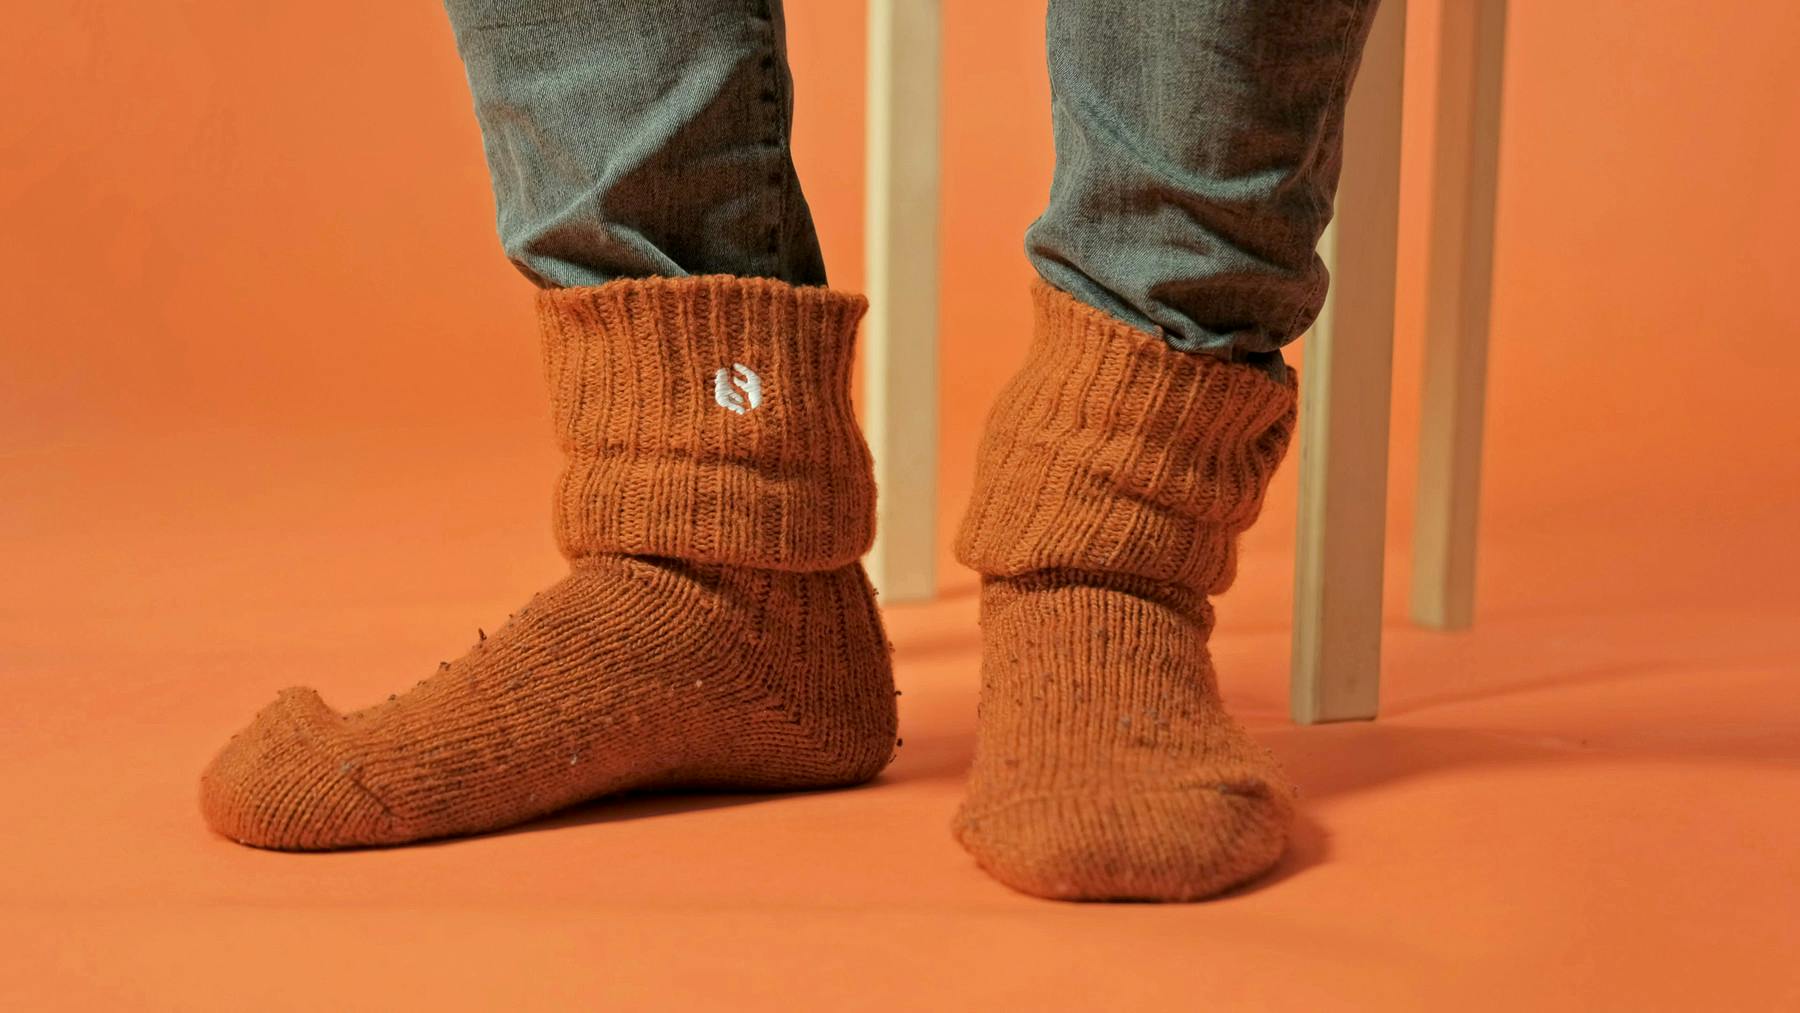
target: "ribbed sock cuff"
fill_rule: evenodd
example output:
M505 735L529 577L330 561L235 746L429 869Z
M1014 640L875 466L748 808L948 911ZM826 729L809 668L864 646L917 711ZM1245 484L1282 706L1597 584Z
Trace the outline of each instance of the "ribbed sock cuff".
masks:
M1039 570L1066 568L1130 575L1216 593L1228 586L1235 571L1235 537L1253 522L1295 426L1296 387L1291 369L1285 384L1261 369L1202 354L1182 352L1040 281L1034 284L1035 330L1026 362L1000 396L990 417L978 457L975 488L955 545L960 561L987 576L1015 576Z
M829 570L859 559L873 540L874 492L870 458L854 417L848 391L856 330L867 303L862 297L820 288L802 288L767 279L705 276L623 280L596 287L542 291L538 306L555 429L568 462L556 489L554 521L560 547L569 559L600 553L660 555L701 562L791 570Z

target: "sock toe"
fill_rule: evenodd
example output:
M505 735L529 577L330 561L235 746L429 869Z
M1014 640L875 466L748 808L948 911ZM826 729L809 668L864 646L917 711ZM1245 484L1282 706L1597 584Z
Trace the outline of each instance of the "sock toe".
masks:
M204 819L216 832L244 844L282 850L305 850L386 843L394 838L394 817L360 781L361 769L339 730L342 720L311 688L290 688L262 710L244 730L230 740L201 775L200 798Z
M1038 796L986 807L970 802L958 815L954 830L960 842L992 876L1018 891L1049 899L1092 900L1190 901L1208 897L1257 877L1275 864L1284 850L1293 803L1280 787L1253 781L1208 783L1170 789Z

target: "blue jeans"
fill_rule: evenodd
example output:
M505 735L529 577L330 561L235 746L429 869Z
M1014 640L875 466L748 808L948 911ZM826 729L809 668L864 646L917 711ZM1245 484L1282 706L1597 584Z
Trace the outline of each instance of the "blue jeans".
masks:
M1280 349L1310 326L1323 303L1328 273L1314 250L1331 212L1340 167L1343 110L1377 0L1049 0L1048 43L1056 166L1047 208L1026 233L1026 255L1047 282L1179 348L1280 367ZM621 277L715 273L776 278L801 286L827 283L819 243L788 149L793 95L778 0L446 0L483 133L504 249L521 271L542 286L590 286Z

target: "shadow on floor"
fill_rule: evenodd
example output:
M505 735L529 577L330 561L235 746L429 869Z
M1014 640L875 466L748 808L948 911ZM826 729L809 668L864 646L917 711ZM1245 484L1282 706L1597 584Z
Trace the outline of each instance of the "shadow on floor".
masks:
M493 832L503 834L552 830L573 826L649 818L804 796L815 791L739 793L662 791L615 796L594 800L523 825ZM874 780L866 784L827 791L868 792L909 783L936 780L963 780L972 761L974 742L972 717L966 726L948 734L904 738L893 763Z

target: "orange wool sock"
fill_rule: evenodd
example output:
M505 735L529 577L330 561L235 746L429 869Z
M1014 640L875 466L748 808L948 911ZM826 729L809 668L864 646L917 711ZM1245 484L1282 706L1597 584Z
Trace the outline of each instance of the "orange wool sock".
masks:
M892 756L896 718L887 644L859 558L871 541L874 503L870 461L848 401L853 335L866 303L859 297L765 280L701 277L614 282L598 288L546 291L538 298L555 427L567 460L555 498L555 528L572 570L464 656L405 693L366 709L339 715L309 689L288 689L225 747L201 778L203 814L216 831L248 844L288 850L388 844L502 828L591 798L635 788L783 790L847 785L873 778Z
M1234 578L1236 537L1253 522L1294 427L1295 389L1256 368L1177 350L1040 282L1035 288L1036 334L1026 364L999 397L979 453L976 488L956 544L960 560L982 573L982 693L976 754L967 796L953 827L959 840L994 877L1022 892L1062 899L1190 900L1216 893L1265 871L1281 855L1291 814L1292 790L1269 755L1223 710L1206 646L1214 615L1206 596L1222 592Z

